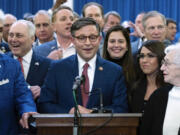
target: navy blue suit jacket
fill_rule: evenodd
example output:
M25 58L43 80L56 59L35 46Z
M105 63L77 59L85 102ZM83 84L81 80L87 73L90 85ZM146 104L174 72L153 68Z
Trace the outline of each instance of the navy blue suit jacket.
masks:
M30 66L26 80L26 82L32 86L35 85L42 86L43 84L47 73L51 62L51 60L38 55L34 52L33 53Z
M47 57L51 51L52 52L54 50L58 49L57 42L56 40L51 40L53 41L47 42L46 43L39 45L41 46L37 46L33 48L34 52L35 52L39 55L45 57Z
M28 73L26 80L27 83L32 86L36 85L41 86L42 86L44 81L50 65L51 64L51 60L47 58L45 58L41 56L37 55L37 53L33 52L31 61ZM12 57L13 57L13 54L11 53L7 54Z
M72 88L75 77L79 75L78 66L78 62L77 57L78 56L74 55L59 61L54 62L47 75L47 77L43 86L39 101L40 101L40 112L45 113L68 113L73 106L75 105L73 97ZM92 85L92 89L86 108L90 109L95 107L99 107L99 89L101 89L103 94L103 99L104 107L108 109L112 109L114 111L112 112L120 113L127 112L128 109L127 104L126 88L122 71L122 69L120 66L105 60L97 56L95 73L93 87ZM78 104L82 105L81 94L80 90L77 91L78 95Z
M10 50L8 44L2 41L0 44L0 50L1 50L5 53L9 52Z
M36 111L36 107L33 99L32 94L28 88L23 76L20 65L19 63L8 56L0 54L0 135L17 135L18 133L18 125L17 114L16 115L17 111L20 117L21 117L22 114L26 112L34 112Z

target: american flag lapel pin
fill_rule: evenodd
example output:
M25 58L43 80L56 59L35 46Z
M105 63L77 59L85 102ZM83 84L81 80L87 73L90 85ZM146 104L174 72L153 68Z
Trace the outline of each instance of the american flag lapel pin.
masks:
M103 71L103 67L100 66L99 69L101 71Z

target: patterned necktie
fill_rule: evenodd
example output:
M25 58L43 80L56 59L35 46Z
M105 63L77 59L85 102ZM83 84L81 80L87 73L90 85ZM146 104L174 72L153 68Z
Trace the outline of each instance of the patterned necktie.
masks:
M18 57L18 61L19 61L21 66L21 70L24 76L24 70L22 61L23 61L22 57Z
M84 107L86 107L88 101L89 95L89 85L88 70L89 64L87 63L83 66L83 70L82 74L85 78L85 82L81 85L81 92L83 104Z

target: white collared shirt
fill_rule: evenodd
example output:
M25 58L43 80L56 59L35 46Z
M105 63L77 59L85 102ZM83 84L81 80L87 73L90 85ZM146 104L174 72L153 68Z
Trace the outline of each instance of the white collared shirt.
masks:
M26 81L27 77L29 70L32 57L33 52L32 49L26 54L26 55L22 57L22 61L24 73L24 77ZM15 59L18 59L16 58L18 57L14 56Z
M62 58L65 58L75 54L76 52L74 45L72 43L68 46L69 47L65 49L61 47L61 46L58 41L57 39L57 42L58 48L61 48L63 52L63 54Z
M96 65L96 61L97 55L94 56L91 60L87 62L85 61L77 54L78 60L79 75L80 77L82 75L83 69L84 64L87 63L89 64L88 71L89 85L89 92L93 91L92 90L92 89L94 78Z
M169 93L167 105L164 121L163 130L163 135L177 135L178 133L178 132L180 125L180 87L177 87L175 85Z

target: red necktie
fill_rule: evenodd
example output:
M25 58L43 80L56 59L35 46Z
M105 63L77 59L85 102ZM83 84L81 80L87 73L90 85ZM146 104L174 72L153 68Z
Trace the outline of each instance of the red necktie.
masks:
M89 65L87 62L83 67L83 69L82 76L83 74L85 78L85 82L81 85L81 92L82 98L83 106L86 107L88 101L89 93L89 84L88 71L87 72Z
M18 61L20 62L22 72L24 75L24 70L22 61L23 61L22 57L18 57Z

